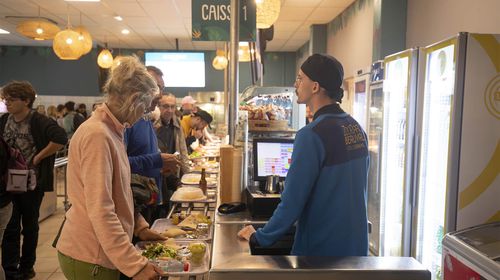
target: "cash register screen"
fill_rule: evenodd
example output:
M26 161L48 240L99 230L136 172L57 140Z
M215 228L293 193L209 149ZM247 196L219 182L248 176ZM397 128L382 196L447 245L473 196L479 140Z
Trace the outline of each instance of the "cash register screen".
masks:
M293 148L293 139L287 139L277 138L275 139L253 139L254 176L254 180L259 181L264 181L268 175L277 175L285 178L290 167ZM274 174L273 171L273 166L274 168Z

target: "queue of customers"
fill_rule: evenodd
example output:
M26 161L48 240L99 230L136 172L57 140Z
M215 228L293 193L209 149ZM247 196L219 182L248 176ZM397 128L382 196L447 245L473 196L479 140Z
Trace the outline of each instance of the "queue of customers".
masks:
M154 220L166 216L170 197L180 184L180 177L189 171L188 153L209 139L203 131L211 124L212 116L196 106L192 97L184 98L178 111L175 96L164 92L162 72L154 67L145 67L134 57L124 57L122 65L113 68L105 88L108 100L94 109L90 117L86 117L86 108L80 105L75 111L75 102L69 101L62 108L48 106L46 113L43 107L32 108L36 97L35 90L29 82L12 81L1 89L1 99L5 102L8 113L1 116L0 123L0 135L5 144L0 146L1 174L5 174L13 150L19 150L31 169L36 170L37 186L33 191L13 193L6 190L7 180L5 176L0 177L0 239L2 246L2 267L6 272L0 271L0 279L30 279L36 276L34 269L39 226L38 221L40 207L44 192L53 191L53 170L55 153L71 141L69 147L67 176L69 201L72 205L66 214L66 219L57 244L59 262L63 272L68 279L75 279L76 272L90 264L98 265L102 275L115 277L141 279L153 279L159 272L158 268L136 253L132 246L132 235L137 240L156 240L164 238L148 228ZM149 201L140 201L132 187L143 179L148 179L156 185L158 192L152 192ZM89 275L78 275L79 279L91 279L93 271L89 269ZM155 119L155 110L160 113Z

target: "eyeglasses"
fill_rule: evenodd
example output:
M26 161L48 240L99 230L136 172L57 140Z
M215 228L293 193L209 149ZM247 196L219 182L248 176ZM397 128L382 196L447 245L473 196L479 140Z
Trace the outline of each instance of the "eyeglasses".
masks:
M1 99L5 102L11 103L16 101L20 101L22 99L20 98L12 97L9 97Z
M159 104L158 106L161 108L166 110L169 109L175 110L176 109L176 105L175 104L171 105L173 104Z

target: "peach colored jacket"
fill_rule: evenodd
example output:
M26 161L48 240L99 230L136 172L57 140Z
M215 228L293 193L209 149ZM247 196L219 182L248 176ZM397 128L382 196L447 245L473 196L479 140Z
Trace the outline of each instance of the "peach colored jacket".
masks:
M113 115L104 103L95 112L92 117L83 123L72 137L68 155L69 159L67 169L68 196L72 206L66 214L66 222L63 228L57 247L60 252L75 259L113 269L117 269L131 278L143 269L148 260L139 254L131 242L132 236L148 226L145 220L140 215L134 216L133 199L130 184L130 169L125 147L123 141L124 127Z

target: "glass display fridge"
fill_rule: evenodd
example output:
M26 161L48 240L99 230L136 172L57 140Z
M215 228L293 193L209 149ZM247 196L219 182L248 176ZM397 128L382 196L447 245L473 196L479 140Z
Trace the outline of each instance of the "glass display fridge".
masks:
M421 49L420 62L419 85L416 138L418 142L415 160L417 163L415 171L415 195L411 201L415 209L413 213L412 255L432 272L433 279L442 279L442 240L446 233L483 223L500 220L500 205L497 200L500 195L500 176L497 176L500 162L500 119L499 108L500 62L497 57L500 52L500 35L461 33L457 36Z
M367 115L369 100L369 92L370 76L370 72L364 72L363 73L361 69L359 75L354 78L354 95L352 109L352 115L355 120L360 124L364 131L367 131Z
M416 49L410 49L393 55L388 56L384 59L385 73L383 85L383 96L373 94L371 98L383 103L379 117L378 135L373 133L371 129L369 136L372 140L370 144L371 165L378 165L378 173L372 172L369 181L378 180L378 201L369 203L369 208L375 208L379 210L378 232L372 233L374 239L378 234L378 240L371 240L371 244L378 245L370 247L378 256L410 256L411 210L410 198L412 187L412 179L415 119L418 52ZM370 113L375 112L375 108L370 108ZM374 124L378 123L375 118Z
M382 142L383 114L383 70L383 60L372 64L370 91L370 101L368 113L368 130L366 131L368 138L368 149L370 158L370 162L368 178L367 199L367 209L368 219L372 226L371 232L369 236L369 246L371 255L379 256L380 240L380 178L379 174L381 146Z

